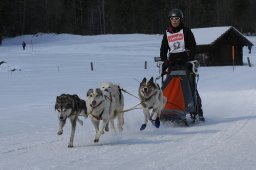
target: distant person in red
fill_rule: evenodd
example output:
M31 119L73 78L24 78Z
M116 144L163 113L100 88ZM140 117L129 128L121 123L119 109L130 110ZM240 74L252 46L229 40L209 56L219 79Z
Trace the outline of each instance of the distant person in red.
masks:
M26 46L26 44L24 40L22 43L23 50L25 50Z
M196 50L196 42L193 34L191 30L183 24L181 20L183 19L183 12L179 9L172 9L169 14L168 17L170 24L163 36L160 52L160 56L162 61L164 61L163 66L162 64L163 72L170 66L183 66L188 68L188 63L189 61L193 61L195 56ZM196 91L198 98L197 96L198 110L199 120L204 121L205 121L203 114L202 108L201 99L198 93L198 91Z

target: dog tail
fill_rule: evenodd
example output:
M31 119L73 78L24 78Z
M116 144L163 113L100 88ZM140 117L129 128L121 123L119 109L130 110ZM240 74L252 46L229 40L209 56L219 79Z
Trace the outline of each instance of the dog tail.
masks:
M87 114L87 108L85 100L80 101L82 102L82 107L85 113Z

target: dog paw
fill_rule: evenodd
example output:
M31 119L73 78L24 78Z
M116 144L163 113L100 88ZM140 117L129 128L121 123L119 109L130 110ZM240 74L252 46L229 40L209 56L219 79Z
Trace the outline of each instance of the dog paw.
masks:
M94 143L100 142L99 141L99 139L94 139Z
M142 124L140 130L141 131L145 129L146 128L146 124Z
M155 123L155 127L158 128L160 127L160 122L159 118L156 118Z
M68 147L69 148L73 148L74 147L73 144L69 144Z
M58 131L57 133L58 135L62 135L63 133L63 131Z

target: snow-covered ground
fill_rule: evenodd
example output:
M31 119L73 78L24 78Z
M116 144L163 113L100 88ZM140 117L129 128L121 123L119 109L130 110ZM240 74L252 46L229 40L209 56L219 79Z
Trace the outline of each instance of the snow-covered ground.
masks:
M256 56L255 47L253 47L252 54L248 54L248 50L244 47L244 58L250 57L253 67L246 65L236 66L234 72L232 67L200 67L199 91L203 101L203 106L206 122L189 127L178 126L154 128L150 123L145 131L139 131L143 118L142 110L136 110L125 113L125 126L122 134L116 134L112 132L105 133L97 144L93 142L95 131L89 119L83 119L84 127L78 124L74 142L74 148L67 148L70 134L70 122L66 123L63 136L57 136L58 120L54 107L56 96L64 93L77 94L85 100L87 89L99 87L102 82L109 81L119 84L129 92L136 95L139 84L143 77L158 76L158 68L153 60L154 56L159 56L159 51L162 35L145 35L139 34L121 35L78 36L71 35L39 34L35 36L28 35L4 40L0 50L0 61L7 62L0 65L0 169L7 170L17 169L22 170L56 169L66 170L70 169L103 170L167 170L171 169L204 170L222 169L243 170L256 169L256 149L255 145L256 117ZM125 109L135 105L140 101L129 95L125 94ZM22 40L27 42L27 49L23 51L21 45ZM252 41L256 45L256 37L246 37ZM90 70L90 62L94 62L94 71ZM145 60L148 64L148 69L144 69Z

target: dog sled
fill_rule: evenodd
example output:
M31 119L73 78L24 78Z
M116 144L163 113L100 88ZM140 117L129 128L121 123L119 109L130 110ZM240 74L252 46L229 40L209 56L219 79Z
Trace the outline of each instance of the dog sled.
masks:
M168 123L166 122L179 123L177 124L183 123L187 126L189 126L187 119L187 115L190 115L193 123L196 121L198 113L197 101L197 89L198 69L199 65L198 61L192 61L188 63L189 68L182 66L171 66L166 69L163 74L162 67L163 62L161 62L159 57L155 57L155 61L159 63L157 65L160 71L160 75L158 79L162 78L162 86L161 88L165 97L167 98L166 104L160 115L160 121L164 124Z

